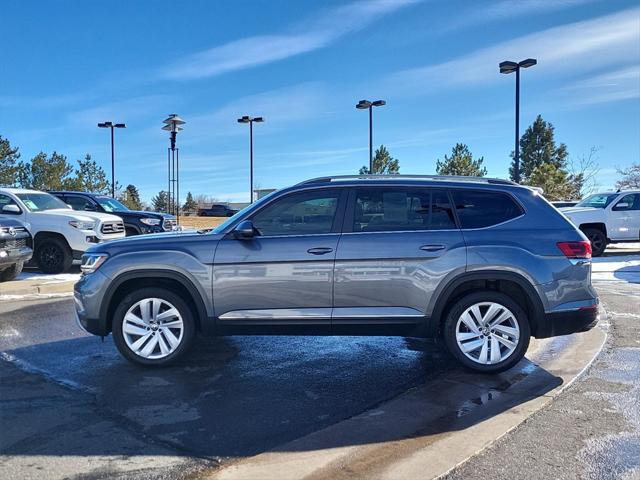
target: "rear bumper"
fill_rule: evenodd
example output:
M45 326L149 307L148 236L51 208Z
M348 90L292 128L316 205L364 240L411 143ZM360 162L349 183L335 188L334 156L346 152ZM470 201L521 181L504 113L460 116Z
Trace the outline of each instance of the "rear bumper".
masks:
M536 333L536 338L543 338L566 335L587 331L596 326L599 318L598 304L574 310L548 313L545 314L545 320L544 325L539 326Z

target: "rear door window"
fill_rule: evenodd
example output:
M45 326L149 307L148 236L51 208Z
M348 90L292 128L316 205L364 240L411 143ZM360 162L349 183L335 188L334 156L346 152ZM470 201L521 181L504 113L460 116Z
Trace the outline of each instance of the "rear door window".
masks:
M499 224L517 217L523 214L523 210L509 194L498 192L466 190L453 190L452 195L454 200L455 208L463 229L482 228Z
M456 227L450 203L446 191L433 189L370 188L370 189L356 189L355 208L353 226L353 232L373 232L396 231L429 230L456 229Z

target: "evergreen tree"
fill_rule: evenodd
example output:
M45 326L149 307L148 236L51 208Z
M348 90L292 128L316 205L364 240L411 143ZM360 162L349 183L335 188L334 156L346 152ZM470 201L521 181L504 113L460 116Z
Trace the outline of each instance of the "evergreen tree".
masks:
M552 164L558 169L564 169L566 166L566 161L568 153L565 144L556 145L554 137L554 128L552 124L545 121L539 114L533 124L529 126L521 138L519 143L520 149L520 175L522 183L527 183L532 174L533 170L543 164ZM512 152L511 156L513 160L510 170L510 178L515 181L515 164L514 153Z
M17 172L19 184L24 188L30 188L40 190L60 190L75 189L76 179L71 176L74 170L72 165L67 161L67 157L54 151L49 158L43 151L36 155L29 163L23 162L19 163Z
M169 205L168 192L161 190L157 196L153 197L151 201L152 203L152 210L159 212L167 212L169 209Z
M4 185L11 186L15 184L17 180L17 162L20 156L19 149L11 147L9 140L0 136L0 186Z
M87 153L84 160L78 160L78 168L76 169L75 190L103 194L110 194L110 183L103 168L97 164L95 160L92 160L90 154Z
M487 169L482 165L484 160L482 156L475 161L467 145L459 143L452 148L452 152L450 157L444 156L444 161L437 160L436 170L438 175L450 175L471 176L484 177L487 173Z
M197 210L198 206L191 192L189 191L186 196L186 200L182 208L184 212L189 212Z
M132 210L142 210L142 201L141 203L139 192L136 186L132 184L128 184L124 191L120 196L119 200L126 206ZM166 196L165 201L166 203Z
M560 200L570 200L579 199L582 183L578 181L564 169L558 168L552 163L543 163L534 169L528 181L528 184L534 186L542 188L545 196L549 201Z
M389 152L383 144L375 152L373 163L373 174L399 174L399 161L390 156ZM359 174L370 174L368 166L364 166L360 169Z

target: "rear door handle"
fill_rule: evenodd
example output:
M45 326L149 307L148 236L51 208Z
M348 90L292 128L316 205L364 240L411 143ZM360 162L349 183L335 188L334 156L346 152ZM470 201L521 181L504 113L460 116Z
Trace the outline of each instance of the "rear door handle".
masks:
M447 247L446 246L441 244L429 244L425 245L422 245L420 248L421 250L429 252L434 252L443 250Z
M333 252L333 248L327 247L315 247L317 248L312 248L307 250L308 253L315 255L322 255Z

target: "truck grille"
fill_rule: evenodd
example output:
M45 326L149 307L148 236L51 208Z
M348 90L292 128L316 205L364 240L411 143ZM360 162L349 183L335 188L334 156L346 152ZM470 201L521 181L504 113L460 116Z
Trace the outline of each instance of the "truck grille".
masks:
M30 245L29 238L22 238L18 239L0 239L0 249L9 250L19 249L24 248Z
M105 222L102 226L100 231L104 234L113 234L120 233L125 231L124 223L122 222Z
M175 219L171 219L165 218L163 221L163 229L166 231L170 231L174 229L176 227L177 223Z
M28 230L24 227L0 227L0 233L3 234L9 234L12 229L16 234L28 232L26 231Z

